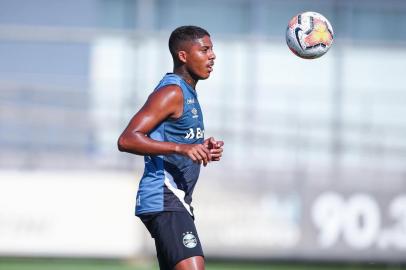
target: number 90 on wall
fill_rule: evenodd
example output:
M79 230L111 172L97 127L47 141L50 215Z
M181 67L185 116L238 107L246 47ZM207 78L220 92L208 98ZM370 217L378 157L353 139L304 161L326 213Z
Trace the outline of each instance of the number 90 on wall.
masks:
M332 248L341 241L348 246L354 249L360 250L374 247L385 250L387 249L406 250L406 194L398 196L392 199L386 209L381 209L376 199L369 194L361 193L355 193L348 197L336 192L326 192L319 195L315 200L311 209L311 219L317 230L317 242L320 247L324 249ZM387 225L383 226L383 220L387 221Z

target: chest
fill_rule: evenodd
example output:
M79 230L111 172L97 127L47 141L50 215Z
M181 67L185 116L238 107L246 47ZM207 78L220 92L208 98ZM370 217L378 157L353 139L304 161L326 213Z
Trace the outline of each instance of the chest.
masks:
M181 117L175 120L168 121L165 126L166 133L170 137L175 136L177 137L177 141L180 140L184 141L186 143L195 143L196 141L204 138L204 128L203 115L201 107L196 98L185 98L184 103L183 113Z

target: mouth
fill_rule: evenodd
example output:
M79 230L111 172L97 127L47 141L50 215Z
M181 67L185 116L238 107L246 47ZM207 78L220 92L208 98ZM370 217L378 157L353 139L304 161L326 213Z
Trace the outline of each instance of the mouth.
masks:
M213 70L213 68L214 62L211 62L206 66L209 72L212 72Z

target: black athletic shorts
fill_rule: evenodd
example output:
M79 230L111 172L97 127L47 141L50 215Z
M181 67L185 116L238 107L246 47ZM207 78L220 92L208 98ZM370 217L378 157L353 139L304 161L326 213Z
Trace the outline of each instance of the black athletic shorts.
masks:
M196 256L204 256L201 245L192 216L186 212L171 211L140 215L139 217L150 232L152 238L154 238L160 270L172 270L176 264L185 259Z

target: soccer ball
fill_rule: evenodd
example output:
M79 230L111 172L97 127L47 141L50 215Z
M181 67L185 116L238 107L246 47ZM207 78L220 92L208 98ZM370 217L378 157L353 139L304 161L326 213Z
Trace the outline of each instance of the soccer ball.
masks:
M302 58L308 59L312 59L320 57L326 53L330 48L333 42L334 36L333 29L329 21L322 15L316 12L307 11L294 16L289 22L286 32L286 41L288 46L293 53Z

